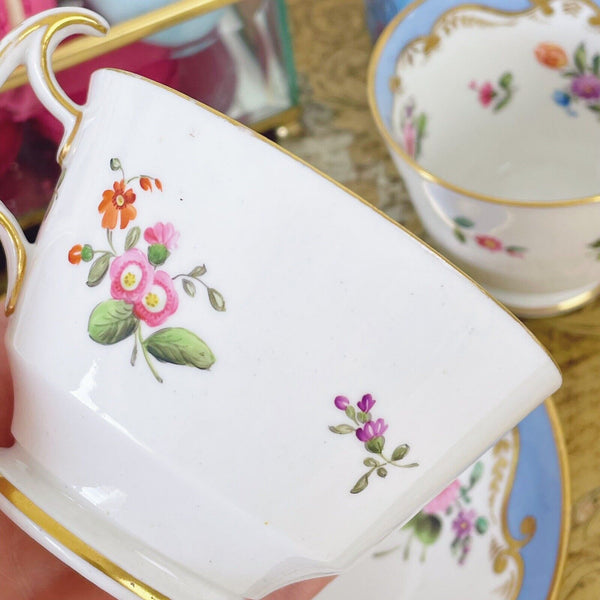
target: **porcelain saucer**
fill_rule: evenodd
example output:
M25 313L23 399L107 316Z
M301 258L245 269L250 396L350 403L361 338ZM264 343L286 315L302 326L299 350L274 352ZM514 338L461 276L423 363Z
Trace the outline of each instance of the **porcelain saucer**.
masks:
M370 598L381 600L441 600L464 598L496 598L500 600L553 600L557 594L568 543L570 502L567 457L562 433L552 400L548 400L520 423L402 528L394 532L349 571L335 580L317 596L317 600L359 600Z

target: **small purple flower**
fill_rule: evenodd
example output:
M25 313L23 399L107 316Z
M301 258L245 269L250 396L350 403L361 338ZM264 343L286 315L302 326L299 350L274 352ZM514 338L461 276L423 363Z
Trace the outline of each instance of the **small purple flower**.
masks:
M472 531L477 513L473 510L468 511L460 511L455 519L452 523L452 527L458 539L462 539L468 536Z
M574 78L571 85L571 89L572 93L581 98L588 100L593 100L600 99L600 80L596 75L590 74L583 74Z
M380 418L376 421L370 421L365 424L363 428L358 428L356 431L356 437L362 442L367 442L374 438L382 436L388 428L388 426L383 419Z
M362 400L357 403L358 408L364 413L368 413L372 408L375 404L377 402L373 399L371 394L367 394L362 397Z
M343 396L340 395L335 398L334 402L336 407L340 410L345 411L349 404L349 400L347 397Z

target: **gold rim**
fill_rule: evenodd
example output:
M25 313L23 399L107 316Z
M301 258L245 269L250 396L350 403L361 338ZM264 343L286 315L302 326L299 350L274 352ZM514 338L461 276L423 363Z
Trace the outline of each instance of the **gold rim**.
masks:
M568 545L570 534L571 494L570 470L567 450L564 435L555 404L552 398L548 398L545 403L546 408L551 424L559 461L561 476L562 499L561 524L561 530L554 573L547 598L547 600L557 600L568 552Z
M426 180L439 185L454 192L482 202L522 208L562 208L570 206L585 205L600 202L600 195L553 201L534 202L530 201L519 201L482 194L468 190L439 177L427 170L417 161L407 154L399 143L392 135L387 128L378 107L375 90L376 76L377 67L382 53L395 30L410 14L428 0L414 0L389 23L380 36L376 44L370 59L368 69L368 100L372 115L380 133L389 146L419 175ZM539 10L545 15L552 11L547 0L532 0L532 7L522 11L510 12L466 3L459 6L470 9L476 8L484 12L500 16L510 16L515 17L531 14L532 11ZM577 0L593 9L596 15L593 25L598 25L596 19L600 19L600 8L589 0ZM432 36L440 20L460 7L453 7L445 12L436 20L431 29L428 36L421 36L420 38ZM400 52L404 51L403 47Z
M511 308L520 318L529 319L539 319L559 316L567 314L579 309L596 299L600 294L600 285L594 288L551 306L536 309L516 306L511 306Z

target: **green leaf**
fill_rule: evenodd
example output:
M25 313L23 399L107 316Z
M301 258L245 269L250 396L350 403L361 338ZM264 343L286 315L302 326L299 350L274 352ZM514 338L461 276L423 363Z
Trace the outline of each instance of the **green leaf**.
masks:
M478 461L474 466L470 474L470 486L472 487L479 481L483 474L484 467L482 462Z
M527 248L519 246L513 245L506 247L505 250L510 253L523 253L527 251Z
M562 72L561 75L568 78L578 77L580 74L579 72L574 70L569 70L571 71Z
M345 414L351 419L354 419L355 417L355 410L353 406L352 405L348 405L345 410Z
M337 426L329 426L329 430L334 433L339 434L347 434L352 433L356 430L353 427L347 424L341 424Z
M208 294L211 305L215 310L220 311L226 311L225 301L223 297L217 290L213 288L208 288Z
M383 467L379 467L376 472L379 477L384 478L386 477L388 473L386 469Z
M87 285L90 287L94 287L98 285L103 279L107 273L110 261L111 255L107 253L101 256L92 263L88 276Z
M370 440L365 443L365 447L369 452L377 454L381 454L384 447L385 442L385 438L381 435Z
M373 468L378 466L379 463L373 458L371 457L367 457L369 458L364 459L363 463L365 466Z
M392 454L392 461L395 461L403 459L408 453L409 451L409 446L406 444L402 444L395 448L395 449Z
M206 343L193 333L183 328L165 328L149 336L144 342L145 349L160 361L174 364L191 366L201 369L208 369L215 361L215 357Z
M513 79L513 75L509 72L505 72L500 78L498 82L499 86L504 89L507 90L509 89L512 83Z
M190 270L189 276L195 278L203 276L207 271L205 265L196 266L191 272Z
M365 423L369 420L367 414L361 411L360 410L357 414L357 418L359 422L364 424Z
M112 299L103 302L95 307L90 316L88 324L88 332L91 338L98 343L105 345L113 344L123 340L134 333L138 324L138 320L133 314L133 306L121 300L116 300Z
M460 229L456 228L454 228L453 232L456 238L462 243L466 243L466 237Z
M596 75L600 75L600 55L596 53L593 57L592 62L592 69L594 74Z
M476 530L479 534L483 534L487 531L488 527L488 523L487 519L483 517L480 517L476 520L475 525Z
M591 110L595 112L600 112L600 105L598 104L593 104L595 105L589 104L588 107Z
M436 516L427 514L419 513L415 519L414 530L417 537L423 544L430 545L436 542L440 535L442 527L442 521Z
M473 221L466 217L462 216L458 216L454 218L454 223L460 227L466 228L470 228L474 227L475 223Z
M512 97L511 93L507 92L506 96L499 102L494 106L493 111L497 112L503 109L508 103Z
M125 249L126 251L134 247L140 239L141 231L140 227L136 226L129 230L127 234L125 242Z
M594 248L600 248L600 238L593 242L594 243L589 244L589 247Z
M416 123L415 121L417 137L422 138L426 132L427 119L426 114L422 113L417 116Z
M586 65L586 55L585 46L582 42L578 47L575 52L574 59L575 65L577 69L581 74L585 73Z
M121 161L117 158L111 158L110 161L110 167L112 171L117 171L122 169Z
M194 297L196 293L196 289L195 285L192 281L187 279L183 279L182 283L183 287L184 290L187 295L191 297Z
M366 474L362 476L361 476L356 483L350 492L350 493L355 494L362 492L368 485L368 475Z

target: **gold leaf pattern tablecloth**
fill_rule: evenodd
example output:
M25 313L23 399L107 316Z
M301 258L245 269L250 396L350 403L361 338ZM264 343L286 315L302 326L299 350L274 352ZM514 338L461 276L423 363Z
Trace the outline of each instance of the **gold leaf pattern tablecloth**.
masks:
M410 204L406 190L389 157L369 112L366 87L366 75L371 43L366 27L362 0L288 0L304 110L302 136L283 140L283 145L386 212L420 236L422 228ZM557 600L600 600L600 300L578 312L559 318L531 321L526 323L555 356L563 372L564 386L554 397L565 434L571 473L572 501L572 527L568 556Z

